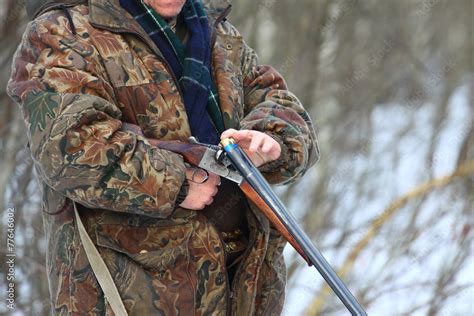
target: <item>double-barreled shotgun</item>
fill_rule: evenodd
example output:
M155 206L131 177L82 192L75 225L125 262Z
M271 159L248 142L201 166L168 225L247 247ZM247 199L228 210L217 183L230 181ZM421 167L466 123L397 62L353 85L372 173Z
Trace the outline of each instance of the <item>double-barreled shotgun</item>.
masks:
M260 209L273 225L305 260L309 266L313 265L319 272L352 315L367 315L365 311L312 242L303 230L294 217L285 207L268 183L241 148L231 139L222 140L220 146L211 145L199 143L195 138L191 137L189 144L180 142L160 141L151 140L152 143L160 148L172 151L183 156L185 161L193 166L201 168L237 183L246 196Z

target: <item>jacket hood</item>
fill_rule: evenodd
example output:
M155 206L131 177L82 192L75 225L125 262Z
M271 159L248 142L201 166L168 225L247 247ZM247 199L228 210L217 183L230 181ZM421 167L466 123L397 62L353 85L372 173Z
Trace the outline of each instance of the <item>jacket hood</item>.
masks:
M25 0L27 14L30 20L34 19L36 17L45 11L57 8L63 6L67 7L86 3L89 1L87 0ZM204 7L205 6L212 12L219 14L223 12L230 5L230 0L203 0Z

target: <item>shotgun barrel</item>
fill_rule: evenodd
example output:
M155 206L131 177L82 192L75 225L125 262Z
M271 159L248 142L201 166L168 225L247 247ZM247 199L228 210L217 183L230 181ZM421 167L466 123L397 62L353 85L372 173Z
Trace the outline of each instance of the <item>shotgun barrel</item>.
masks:
M232 163L233 166L243 177L271 209L285 227L286 231L290 233L292 238L304 253L303 257L316 268L331 288L350 312L354 315L362 316L367 314L363 308L342 281L304 231L292 214L286 210L285 206L274 192L266 180L241 148L231 139L223 139L221 144L228 158Z

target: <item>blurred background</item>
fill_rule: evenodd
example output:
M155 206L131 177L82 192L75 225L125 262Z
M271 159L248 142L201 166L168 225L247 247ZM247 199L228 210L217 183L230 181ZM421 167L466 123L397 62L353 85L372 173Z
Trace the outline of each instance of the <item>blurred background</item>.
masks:
M311 114L317 128L322 155L320 162L295 185L275 188L323 253L371 315L474 315L474 262L473 258L474 212L474 55L473 0L235 0L229 20L237 26L248 43L259 53L262 64L270 64L283 74L289 85ZM43 235L39 192L26 143L26 133L19 109L7 96L4 90L10 74L11 60L26 23L23 1L0 0L0 209L3 213L0 228L1 276L0 313L9 314L5 304L6 286L7 220L15 208L16 315L47 315L49 311ZM285 251L288 274L287 298L283 315L346 315L347 311L325 284L315 269L307 266L288 245Z

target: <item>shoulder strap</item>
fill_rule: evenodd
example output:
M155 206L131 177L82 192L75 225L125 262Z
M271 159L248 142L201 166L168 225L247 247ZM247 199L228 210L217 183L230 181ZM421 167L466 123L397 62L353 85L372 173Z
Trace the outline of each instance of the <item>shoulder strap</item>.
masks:
M128 315L122 300L119 294L118 290L106 265L92 241L84 226L77 210L76 203L73 201L75 217L80 237L89 262L102 290L106 299L109 303L113 311L116 316L124 316Z

